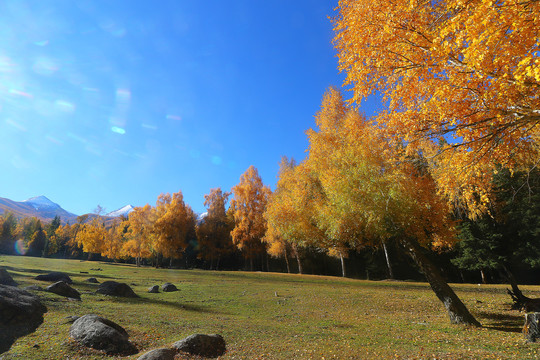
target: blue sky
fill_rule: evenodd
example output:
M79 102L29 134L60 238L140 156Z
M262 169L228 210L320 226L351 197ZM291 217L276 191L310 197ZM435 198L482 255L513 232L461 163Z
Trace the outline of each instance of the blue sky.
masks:
M314 125L313 116L319 108L323 93L331 85L341 85L344 76L338 73L330 19L338 1L319 0L271 1L128 1L14 0L0 2L0 196L19 201L38 195L45 195L69 211L79 214L92 212L98 204L110 212L127 204L138 206L154 204L160 193L182 191L186 202L197 212L204 212L203 196L216 186L228 191L250 165L256 166L265 183L275 188L279 159L283 154L301 161L307 147L306 130ZM363 110L369 113L375 104L367 103Z

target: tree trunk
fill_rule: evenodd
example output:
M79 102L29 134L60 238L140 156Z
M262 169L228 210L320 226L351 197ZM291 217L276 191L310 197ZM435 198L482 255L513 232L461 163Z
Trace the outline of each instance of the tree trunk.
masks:
M512 309L519 310L523 310L526 312L540 312L540 299L535 298L531 298L524 296L518 286L517 282L515 278L508 268L504 265L502 265L505 272L508 280L512 288L512 291L508 289L507 292L511 297L513 301Z
M287 272L288 273L290 274L291 270L290 272L289 258L288 260L287 250L285 250L285 254L284 255L286 264Z
M252 271L253 273L254 269L253 257L250 257L250 271Z
M269 257L267 253L265 253L266 263L267 272L270 272L269 261Z
M220 259L220 254L217 259L217 263L216 268L215 270L219 271Z
M421 246L415 240L409 239L402 239L401 242L411 257L423 272L435 294L444 305L448 312L451 323L456 324L472 325L480 327L481 325L468 310L442 276L438 268L423 254Z
M303 274L303 270L302 265L300 258L299 253L296 247L294 247L294 250L298 266L298 272L299 274Z
M341 266L342 270L342 277L346 277L346 270L344 258L342 254L340 253Z
M383 241L383 248L385 255L387 265L389 276L390 279L394 279L394 277L393 270L391 265L387 248L385 243Z
M482 268L480 271L482 282L483 284L487 284L487 278L484 270Z

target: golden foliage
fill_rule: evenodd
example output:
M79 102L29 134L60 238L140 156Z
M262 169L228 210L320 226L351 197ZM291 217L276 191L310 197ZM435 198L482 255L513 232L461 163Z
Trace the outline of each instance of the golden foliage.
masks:
M345 84L351 86L354 94L352 100L359 104L367 95L381 93L388 102L388 109L379 114L376 121L387 126L390 136L401 138L408 142L409 147L423 147L428 156L439 154L434 175L442 192L452 201L462 200L472 216L485 211L489 193L490 173L496 164L512 168L524 164L529 166L539 162L540 110L540 1L495 2L490 0L476 0L465 2L461 0L392 2L380 0L339 0L339 16L334 21L335 38L334 43L338 52L339 68L347 73ZM453 141L434 147L431 141L438 141L444 136L453 136Z
M235 225L231 233L233 243L243 252L245 257L251 259L257 254L265 250L261 243L261 241L266 231L266 222L263 216L271 191L269 187L263 184L257 170L254 166L250 166L245 173L241 175L239 184L232 188L233 198L231 202Z
M316 173L320 182L320 193L324 195L315 215L317 226L325 232L329 244L325 244L324 248L342 253L345 244L356 246L375 245L388 239L413 238L425 245L449 245L455 240L453 224L449 217L450 210L446 203L437 195L435 183L427 171L426 164L420 155L408 155L403 148L386 139L386 134L374 124L367 121L355 109L346 109L338 90L332 89L325 95L321 110L315 118L320 131L309 130L308 134L310 143L309 156L305 165Z

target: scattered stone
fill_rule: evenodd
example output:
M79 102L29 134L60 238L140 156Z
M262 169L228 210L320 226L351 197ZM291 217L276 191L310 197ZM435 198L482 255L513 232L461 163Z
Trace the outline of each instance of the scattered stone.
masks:
M100 282L94 277L91 277L87 279L84 281L91 283L96 283L96 284Z
M155 285L148 288L148 292L151 293L159 293L159 286L157 285Z
M48 310L45 306L41 304L39 297L28 292L12 286L0 285L0 353L8 351L17 338L24 336L33 332L43 323L43 314Z
M108 295L124 297L138 297L131 288L130 286L124 283L120 283L115 281L106 281L101 283L97 291L97 293Z
M102 269L100 268L93 268L89 270L96 271L102 271Z
M89 314L79 318L70 326L70 336L75 340L84 346L104 351L109 354L133 354L137 352L136 348L128 340L129 336L126 331L119 325L109 320L93 314Z
M226 345L222 336L217 334L208 335L202 334L195 334L176 342L172 345L177 351L181 351L196 355L208 357L217 357L223 355L226 350Z
M60 272L51 272L51 273L39 275L34 278L37 280L54 282L63 281L68 284L72 284L73 283L71 279L67 274Z
M162 285L162 290L165 292L169 292L178 291L178 289L174 284L168 283L166 283Z
M0 268L0 284L2 285L15 286L19 285L15 282L11 276L4 268Z
M81 299L80 294L77 290L73 288L63 281L59 281L51 285L46 288L46 291L50 292L66 297L79 300Z
M27 286L23 288L24 290L31 291L44 291L44 289L38 285L29 285L31 286Z
M162 348L158 349L155 349L148 352L139 357L137 360L174 360L174 359L176 352L174 349Z
M88 274L88 272L86 271L80 271L81 274Z

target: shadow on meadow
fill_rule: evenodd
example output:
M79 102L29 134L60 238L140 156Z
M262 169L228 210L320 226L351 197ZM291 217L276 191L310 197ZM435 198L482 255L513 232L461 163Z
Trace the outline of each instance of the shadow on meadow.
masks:
M516 315L496 313L494 312L481 311L477 313L479 318L483 320L484 326L487 329L505 332L520 333L522 330L524 322L524 318L523 315L517 314Z

